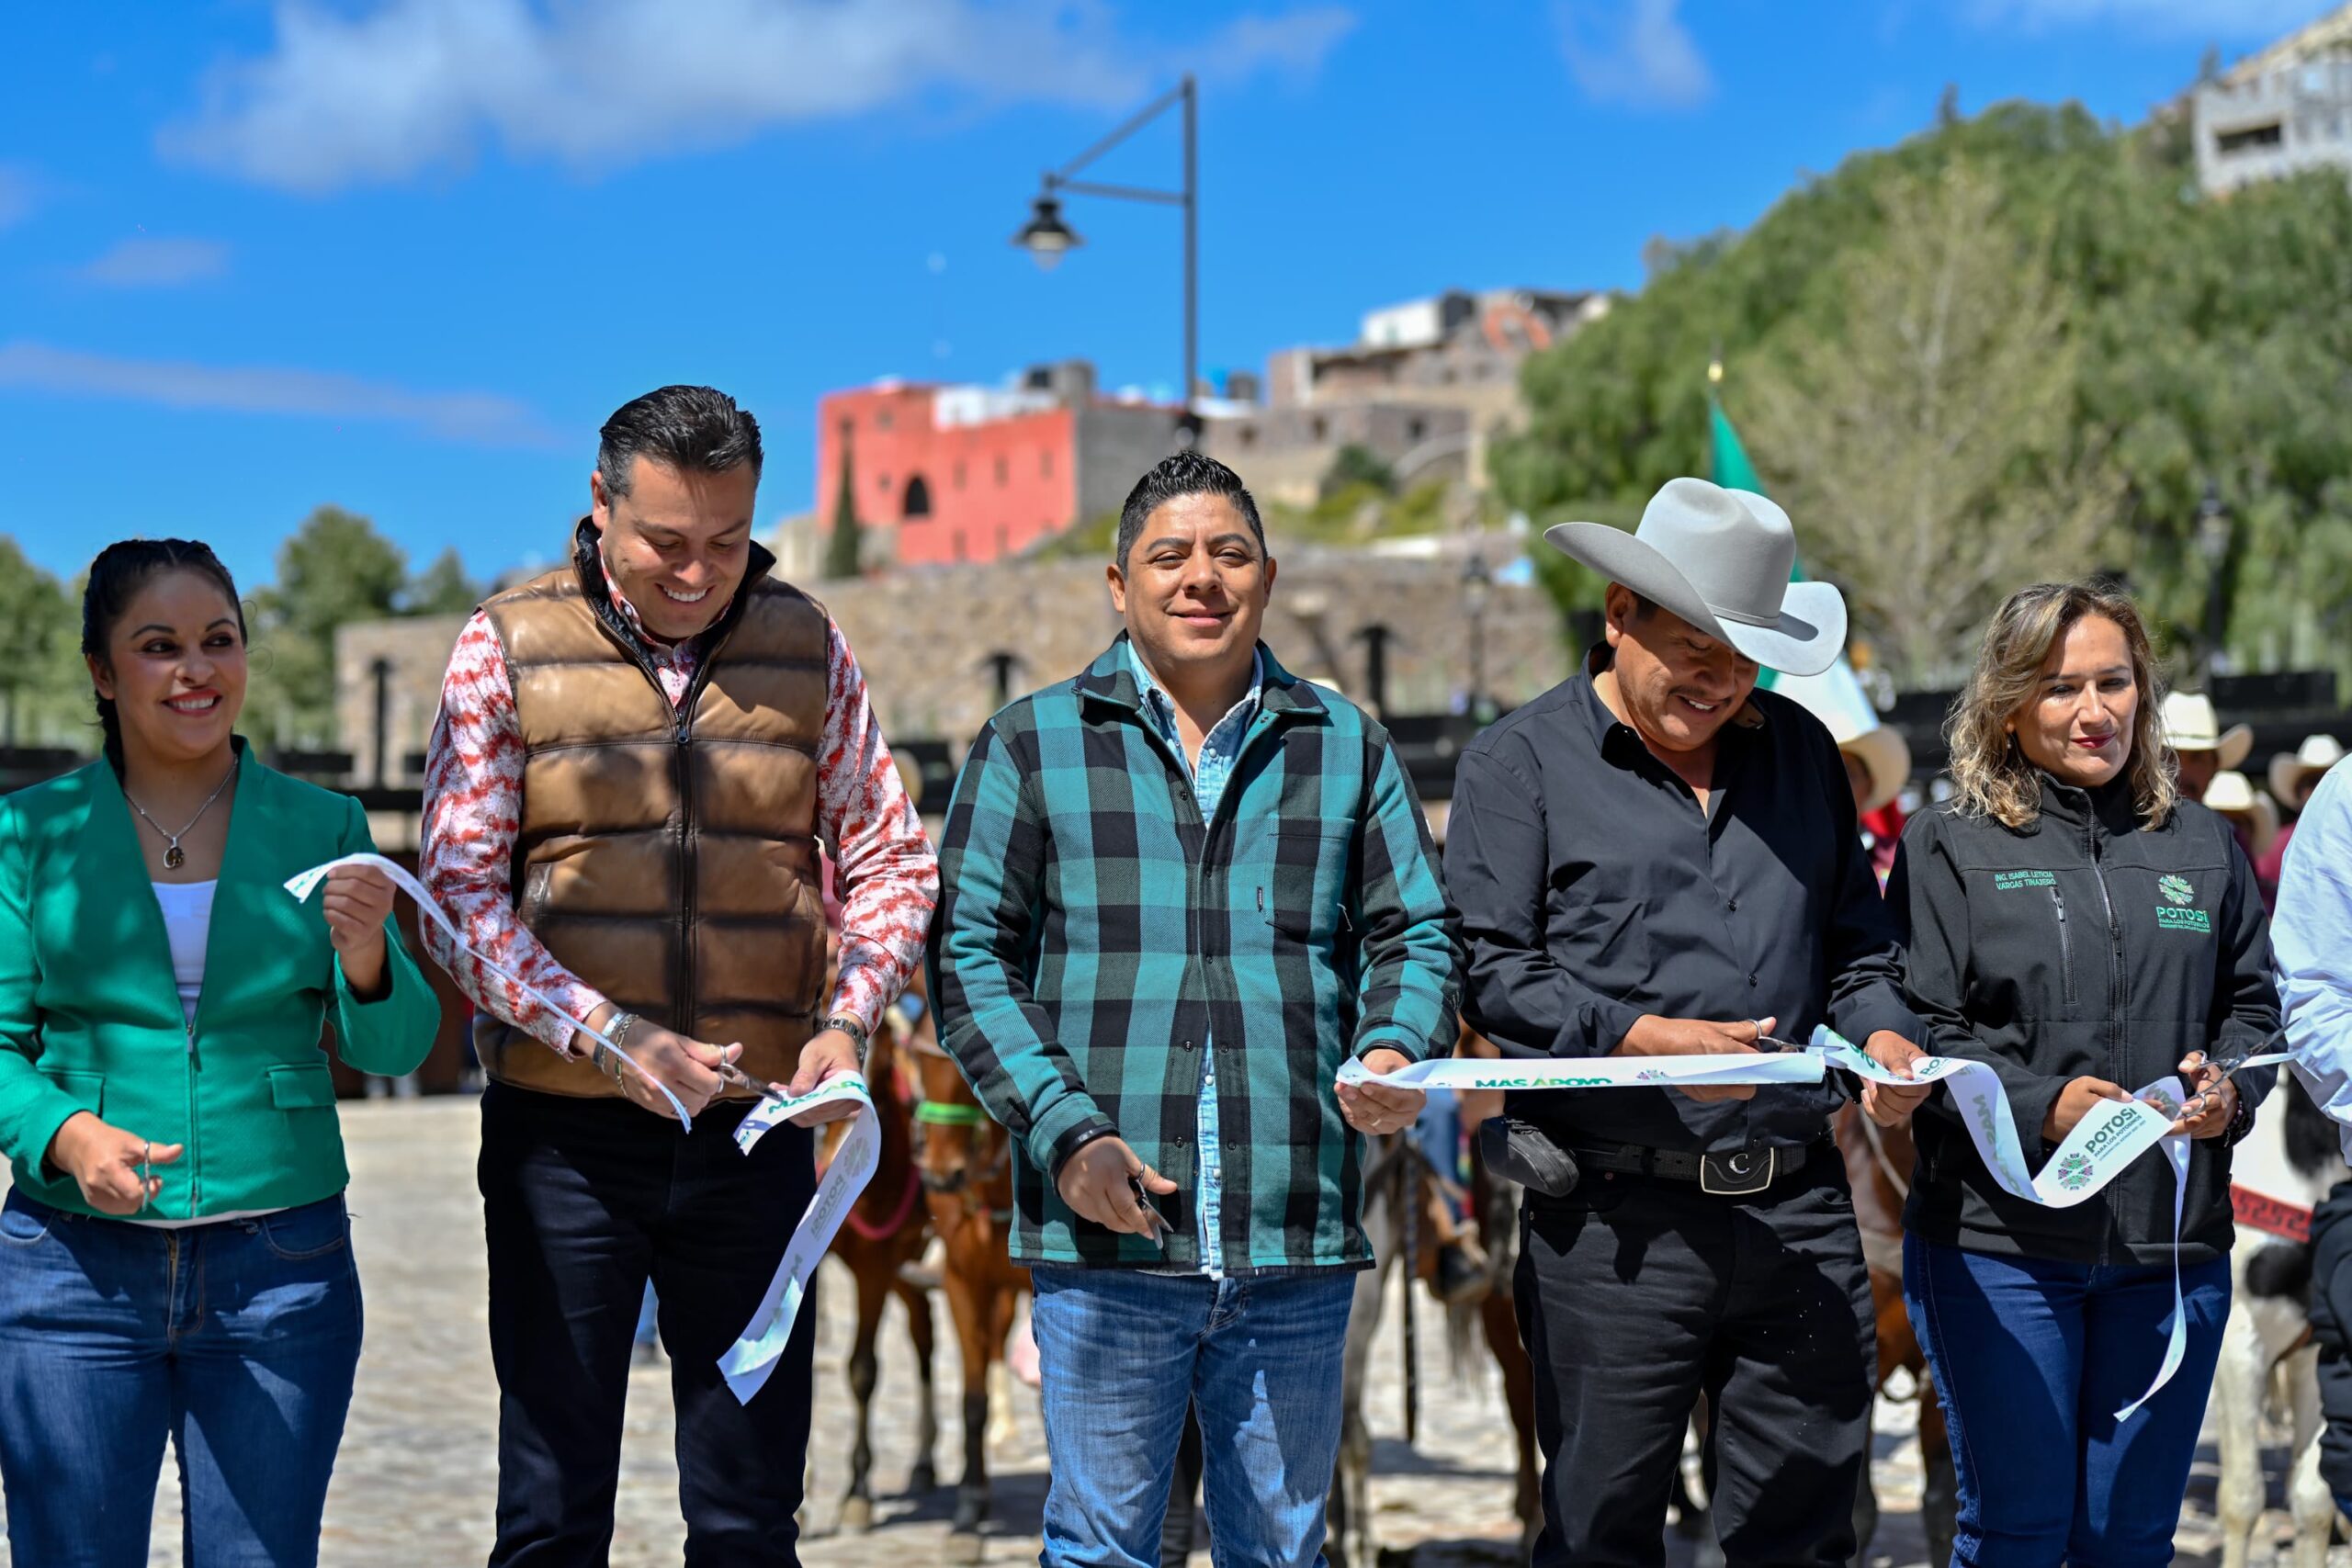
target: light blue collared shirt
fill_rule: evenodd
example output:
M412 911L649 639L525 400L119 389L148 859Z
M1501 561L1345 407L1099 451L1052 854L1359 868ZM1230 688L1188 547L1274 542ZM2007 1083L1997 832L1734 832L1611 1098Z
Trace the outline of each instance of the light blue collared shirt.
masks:
M1260 705L1263 677L1263 654L1254 654L1250 684L1245 694L1207 733L1197 759L1187 756L1173 705L1130 642L1127 656L1141 693L1146 716L1186 769L1203 819L1214 817ZM1203 1271L1212 1278L1222 1278L1221 1218L1222 1168L1213 1041L1204 1036L1204 1078L1195 1126L1199 1157L1196 1206Z
M2322 779L2295 827L2285 857L2270 931L2290 1048L2298 1054L2295 1067L2316 1103L2336 1122L2346 1158L2352 1160L2352 764L2338 764Z

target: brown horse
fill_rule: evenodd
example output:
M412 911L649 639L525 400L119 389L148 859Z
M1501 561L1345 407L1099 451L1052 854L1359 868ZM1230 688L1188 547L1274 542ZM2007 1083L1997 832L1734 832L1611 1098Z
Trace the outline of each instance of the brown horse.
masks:
M1847 1170L1871 1282L1877 1338L1876 1385L1883 1395L1897 1370L1907 1371L1919 1408L1917 1434L1923 1477L1921 1512L1931 1568L1950 1563L1956 1520L1956 1484L1947 1428L1924 1353L1914 1333L1902 1295L1902 1211L1917 1156L1909 1124L1886 1129L1871 1122L1856 1105L1839 1111L1832 1128ZM1867 1466L1857 1496L1856 1530L1860 1553L1865 1556L1879 1514Z
M1334 1568L1368 1568L1383 1560L1370 1498L1372 1440L1363 1408L1385 1277L1409 1255L1411 1277L1435 1288L1437 1279L1435 1238L1446 1219L1434 1176L1410 1135L1398 1134L1366 1140L1361 1221L1372 1240L1378 1264L1359 1276L1343 1362L1341 1440L1327 1516L1327 1554ZM1532 1546L1542 1519L1535 1448L1533 1373L1520 1336L1512 1293L1519 1196L1517 1186L1487 1173L1474 1137L1470 1204L1487 1260L1486 1292L1446 1311L1448 1339L1457 1374L1470 1364L1473 1324L1500 1369L1516 1454L1514 1514L1521 1526L1521 1553ZM1419 1382L1413 1290L1407 1286L1404 1348L1408 1442L1416 1437ZM1500 1092L1472 1090L1460 1096L1464 1132L1500 1110ZM1455 1050L1458 1056L1497 1057L1497 1048L1464 1027Z
M906 1308L921 1382L918 1451L908 1480L910 1494L928 1493L937 1485L933 1456L938 1432L933 1396L934 1322L929 1295L902 1278L902 1269L919 1259L927 1242L929 1220L913 1152L911 1090L904 1080L895 1028L888 1023L875 1033L865 1072L881 1140L875 1174L846 1216L829 1250L854 1277L858 1325L847 1368L856 1415L850 1479L842 1505L841 1526L845 1531L864 1531L872 1522L870 1418L877 1381L876 1345L884 1307L894 1294ZM828 1163L852 1122L829 1124L820 1163Z
M915 1113L915 1155L933 1230L945 1247L944 1282L958 1339L963 1371L964 1465L953 1523L956 1561L977 1562L983 1554L980 1527L989 1513L989 1491L985 1455L990 1367L1001 1363L1019 1297L1030 1285L1028 1270L1009 1261L1007 1239L1012 1205L1010 1134L984 1112L954 1060L920 1034L911 1045L921 1096Z

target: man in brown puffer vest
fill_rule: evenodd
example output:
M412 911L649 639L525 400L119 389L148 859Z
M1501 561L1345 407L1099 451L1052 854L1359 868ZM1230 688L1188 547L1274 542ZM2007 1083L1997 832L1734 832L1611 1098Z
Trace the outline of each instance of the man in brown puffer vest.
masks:
M716 1361L752 1316L814 1189L811 1134L780 1127L745 1156L731 1135L763 1084L800 1091L862 1064L866 1035L918 962L937 886L935 861L873 716L855 660L823 607L770 574L774 558L750 539L761 457L756 422L709 388L668 387L627 404L608 421L569 564L489 599L469 622L452 655L428 759L422 874L468 940L609 1038L673 1092L695 1118L686 1134L662 1092L559 1014L436 939L429 945L480 1007L475 1041L488 1077L480 1172L490 1257L490 1332L502 1395L497 1565L603 1564L609 1547L632 1329L650 1278L673 1366L688 1560L714 1565L792 1563L809 1418L812 1313L763 1393L741 1405L720 1380ZM819 846L831 850L844 908L840 976L828 977Z

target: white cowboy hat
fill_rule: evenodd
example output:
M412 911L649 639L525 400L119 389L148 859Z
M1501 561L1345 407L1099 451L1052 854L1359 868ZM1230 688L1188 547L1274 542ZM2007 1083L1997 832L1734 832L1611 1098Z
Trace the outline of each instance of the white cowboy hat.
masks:
M1897 795L1910 776L1912 758L1906 742L1900 732L1882 723L1853 737L1838 739L1839 751L1855 756L1863 762L1871 782L1869 793L1858 806L1859 813L1866 814L1885 806Z
M1653 497L1634 534L1594 522L1557 524L1545 532L1546 542L1612 581L1622 584L1767 668L1796 675L1818 674L1834 664L1844 646L1848 613L1840 592L1827 583L1789 581L1795 560L1794 531L1785 512L1763 496L1687 477L1670 480Z
M2344 758L2343 748L2335 737L2325 734L2307 735L2296 752L2276 754L2269 764L2268 777L2272 794L2282 802L2293 803L2299 796L2303 781L2310 774L2325 773Z
M2245 824L2248 830L2250 853L2258 858L2274 841L2280 825L2278 807L2267 794L2255 789L2243 773L2225 769L2216 773L2207 789L2202 803L2211 810Z
M1911 773L1911 753L1902 733L1883 724L1851 671L1835 664L1828 670L1815 675L1782 675L1771 684L1774 692L1794 699L1821 719L1842 752L1850 753L1863 763L1871 785L1858 809L1864 814L1878 809L1898 795Z
M2165 697L2162 712L2165 738L2175 752L2207 751L2216 752L2219 768L2226 771L2240 768L2250 751L2254 738L2250 726L2241 723L2221 732L2216 711L2210 697L2202 694L2174 692Z

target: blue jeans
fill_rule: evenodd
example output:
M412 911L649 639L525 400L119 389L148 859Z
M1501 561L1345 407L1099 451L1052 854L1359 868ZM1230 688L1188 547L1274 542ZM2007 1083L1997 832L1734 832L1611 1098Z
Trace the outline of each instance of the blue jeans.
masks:
M1356 1274L1336 1268L1275 1276L1177 1277L1109 1269L1037 1267L1031 1271L1050 1479L1043 1522L1043 1568L1158 1568L1162 1523L1188 1405L1196 1410L1204 1441L1204 1495L1215 1563L1306 1568L1322 1562L1325 1513L1340 1438L1341 1363Z
M324 1498L348 1408L362 1336L362 1306L344 1201L339 1196L263 1217L166 1231L62 1213L11 1190L0 1213L0 1466L14 1562L51 1568L144 1568L157 1480L167 1434L177 1448L184 1495L183 1560L187 1568L306 1568L317 1562Z
M2173 1557L2173 1539L2231 1301L2227 1258L2187 1267L2181 1276L2188 1337L2184 1362L2164 1390L2120 1425L2114 1414L2144 1392L2161 1362L2173 1313L2171 1266L2087 1266L1973 1252L1910 1236L1905 1243L1905 1292L1909 1315L1930 1364L1949 1425L1956 1472L1959 1512L1953 1562L1972 1568L2050 1568L2064 1560L2075 1568L2163 1568Z

